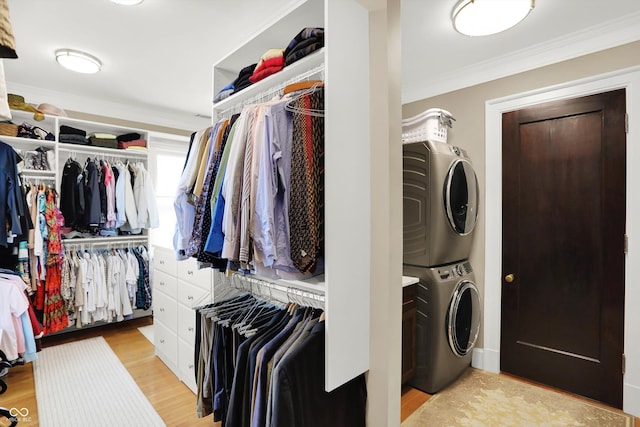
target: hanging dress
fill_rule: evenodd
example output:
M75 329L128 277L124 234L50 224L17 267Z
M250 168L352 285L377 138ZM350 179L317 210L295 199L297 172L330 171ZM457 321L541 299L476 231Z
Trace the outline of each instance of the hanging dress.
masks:
M45 208L45 218L48 229L47 244L47 256L46 260L47 272L45 283L45 293L43 323L45 334L57 332L68 326L68 318L64 300L61 294L62 264L62 249L60 229L64 224L64 219L60 211L56 206L55 199L55 191L48 190Z

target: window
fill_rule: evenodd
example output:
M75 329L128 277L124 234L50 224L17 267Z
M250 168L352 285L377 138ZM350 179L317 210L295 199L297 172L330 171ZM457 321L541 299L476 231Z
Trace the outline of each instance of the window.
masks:
M188 137L176 137L164 135L160 136L154 135L149 153L149 168L153 181L159 214L159 227L150 231L150 245L173 248L173 238L176 222L175 210L173 204L177 186L184 164L188 148Z

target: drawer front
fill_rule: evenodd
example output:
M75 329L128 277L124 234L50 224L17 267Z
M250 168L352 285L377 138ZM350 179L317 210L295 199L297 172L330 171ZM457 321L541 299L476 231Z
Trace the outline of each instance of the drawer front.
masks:
M178 309L178 328L177 333L178 337L186 342L191 346L195 346L195 318L196 314L195 310L189 307L179 304Z
M186 281L193 285L197 286L203 289L210 290L212 283L212 269L208 268L198 269L196 260L192 258L178 262L178 277L182 280Z
M175 333L177 330L178 317L176 300L171 298L160 292L154 292L153 311L154 320L157 319L165 326Z
M197 392L197 384L195 379L194 356L194 347L179 339L178 360L179 379L183 382L195 393Z
M154 268L165 272L170 275L174 276L177 275L177 262L174 254L172 250L166 248L160 247L154 247Z
M175 276L171 276L166 273L159 270L155 268L154 272L152 288L154 291L160 291L172 298L177 298L177 280Z
M210 291L206 290L183 281L179 279L178 288L178 302L189 308L202 305L208 303L210 299L211 295Z
M178 340L176 334L171 331L160 322L154 322L154 342L156 353L161 360L178 376Z

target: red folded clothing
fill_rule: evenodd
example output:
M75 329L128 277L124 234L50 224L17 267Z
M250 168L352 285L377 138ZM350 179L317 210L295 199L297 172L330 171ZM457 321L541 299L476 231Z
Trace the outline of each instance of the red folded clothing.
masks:
M249 79L252 83L254 83L280 70L284 67L285 63L283 52L283 49L270 49L262 56L255 69ZM265 74L264 70L272 70Z
M136 139L138 140L134 140L123 142L118 141L118 148L121 149L126 149L130 147L146 147L147 145L147 141L143 139Z
M283 66L272 66L253 73L253 74L250 78L251 83L255 83L265 78L282 70Z

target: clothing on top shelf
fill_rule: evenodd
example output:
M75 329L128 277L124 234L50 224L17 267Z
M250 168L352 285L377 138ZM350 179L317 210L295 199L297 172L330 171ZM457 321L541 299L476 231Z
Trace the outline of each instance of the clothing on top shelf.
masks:
M302 30L291 40L284 53L285 62L287 66L324 47L324 29L317 27L309 27Z
M318 88L300 93L292 93L265 103L245 106L240 114L219 121L212 126L194 134L180 180L174 204L177 220L174 246L178 260L193 256L202 263L223 270L227 268L253 271L274 278L302 279L322 272L324 211L323 207L324 145L324 130L323 117L307 115L305 111L323 111L323 88Z
M213 421L221 421L224 427L243 426L364 426L366 413L366 387L363 374L330 393L324 392L324 322L321 318L321 310L295 304L275 305L246 294L198 308L196 312L196 351L194 355L196 370L198 417L204 417L213 413Z
M260 59L257 65L249 79L253 84L277 72L281 71L285 64L283 53L284 53L284 49L269 49Z
M156 228L159 224L157 206L152 181L142 161L126 165L121 162L111 164L105 160L96 161L90 158L86 160L84 168L74 159L70 158L65 164L62 175L61 188L62 193L60 205L67 226L81 232L90 232L104 236L112 236L124 232L132 234L139 234L142 228Z
M284 68L294 63L316 51L324 47L324 28L318 27L308 27L302 29L289 43L285 49L279 48L273 48L266 51L260 58L258 62L244 67L239 72L235 80L223 88L222 87L214 97L213 103L217 103L255 83L281 71Z

